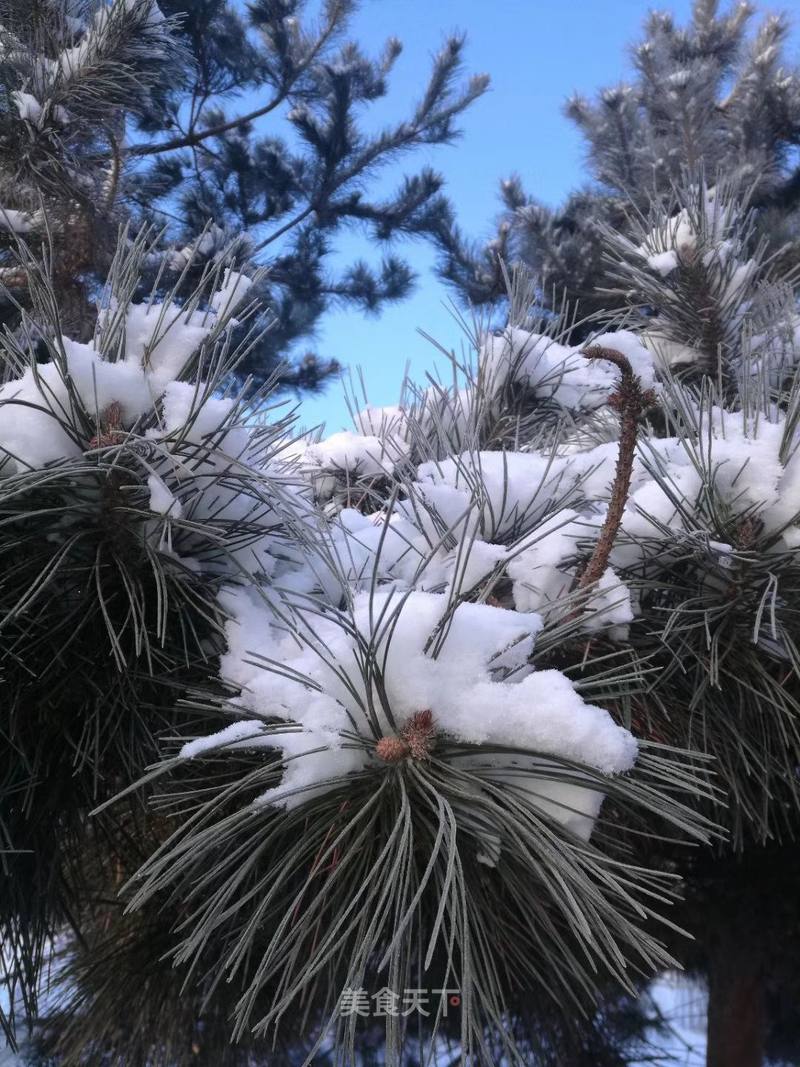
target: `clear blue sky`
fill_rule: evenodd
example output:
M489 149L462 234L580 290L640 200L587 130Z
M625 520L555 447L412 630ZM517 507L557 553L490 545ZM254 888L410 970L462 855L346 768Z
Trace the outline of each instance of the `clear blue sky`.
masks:
M589 93L623 78L630 70L629 45L639 37L642 21L651 6L667 8L683 21L690 11L690 0L656 4L641 0L364 0L353 22L353 36L366 48L377 53L388 35L397 35L405 46L394 72L389 96L374 109L377 122L404 116L418 96L433 53L449 30L463 30L468 34L467 70L491 74L491 90L462 117L463 137L453 146L420 151L382 179L392 187L403 173L428 163L442 172L464 229L477 238L489 236L498 205L497 180L517 170L530 193L554 205L584 177L581 139L562 113L563 100L574 90ZM433 254L420 243L403 243L400 249L421 276L414 296L374 318L352 311L334 311L326 316L313 343L316 350L364 373L371 404L395 403L406 363L419 378L435 363L434 349L416 330L423 329L447 348L460 346L460 333L447 308L449 293L431 272ZM325 421L330 432L350 424L340 385L333 381L322 397L304 399L299 412L306 427ZM379 260L381 253L356 234L338 242L344 256Z

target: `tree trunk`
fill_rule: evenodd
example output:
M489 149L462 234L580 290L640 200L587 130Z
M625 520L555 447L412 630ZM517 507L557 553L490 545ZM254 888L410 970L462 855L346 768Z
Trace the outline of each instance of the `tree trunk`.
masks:
M720 931L710 954L708 978L709 985L707 1067L762 1067L764 1054L765 1022L765 1005L761 954L758 946L750 939L746 923L739 925L732 923Z

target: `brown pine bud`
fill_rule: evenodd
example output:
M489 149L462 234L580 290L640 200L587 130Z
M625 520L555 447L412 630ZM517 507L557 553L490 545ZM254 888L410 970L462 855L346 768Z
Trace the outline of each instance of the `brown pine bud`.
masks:
M89 444L91 449L111 446L122 442L125 438L125 434L122 428L122 411L120 403L114 400L101 415L101 431L90 439Z
M376 744L376 755L385 762L395 763L410 757L416 760L420 760L429 758L435 735L433 716L431 709L426 709L413 715L402 729L399 737L383 736Z
M410 748L407 742L400 737L387 737L380 738L376 745L376 753L379 758L388 763L396 763L406 758L410 753Z
M433 712L429 709L414 714L402 730L402 736L408 744L412 758L417 759L428 759L434 736Z
M743 550L752 550L756 543L763 529L763 521L757 516L751 514L738 523L735 533L735 544L738 549Z

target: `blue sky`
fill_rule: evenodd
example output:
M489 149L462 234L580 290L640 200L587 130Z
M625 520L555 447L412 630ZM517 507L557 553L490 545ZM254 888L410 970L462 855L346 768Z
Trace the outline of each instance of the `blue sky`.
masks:
M529 192L553 205L584 178L582 141L562 112L563 101L573 90L589 93L624 78L630 70L629 45L638 39L644 17L651 6L666 7L683 21L690 11L690 0L653 5L641 0L364 0L352 24L352 35L367 49L377 53L388 35L398 35L405 47L393 74L389 96L369 116L379 123L404 116L418 96L432 55L448 31L463 30L468 34L466 61L469 72L488 72L493 80L489 92L462 117L463 136L455 145L418 152L380 179L392 188L403 174L429 163L444 174L463 229L477 238L489 236L498 207L497 180L516 170ZM435 364L435 349L416 330L422 329L447 348L460 346L461 334L447 305L451 295L432 273L433 254L420 243L403 243L399 248L421 276L414 297L371 318L351 310L333 311L324 320L312 344L322 355L334 357L353 371L362 368L371 404L395 403L407 363L418 379ZM325 421L330 432L350 424L341 386L334 381L323 396L302 400L300 415L306 427ZM380 255L362 235L344 235L339 242L342 257L378 260Z

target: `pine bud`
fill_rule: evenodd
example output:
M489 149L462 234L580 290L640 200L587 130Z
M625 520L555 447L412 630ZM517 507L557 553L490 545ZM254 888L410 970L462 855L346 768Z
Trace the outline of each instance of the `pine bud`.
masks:
M415 759L428 759L434 736L433 714L429 708L413 715L401 732L410 750L410 755Z
M379 758L388 763L396 763L406 758L410 753L410 745L400 737L383 737L376 743L376 753Z
M399 737L382 737L376 744L376 756L388 763L396 763L406 758L421 760L429 758L435 734L432 710L426 709L413 715L402 729Z
M102 414L100 420L101 426L100 431L90 439L89 444L90 449L108 447L120 443L124 440L126 435L122 429L122 411L120 403L114 400Z

